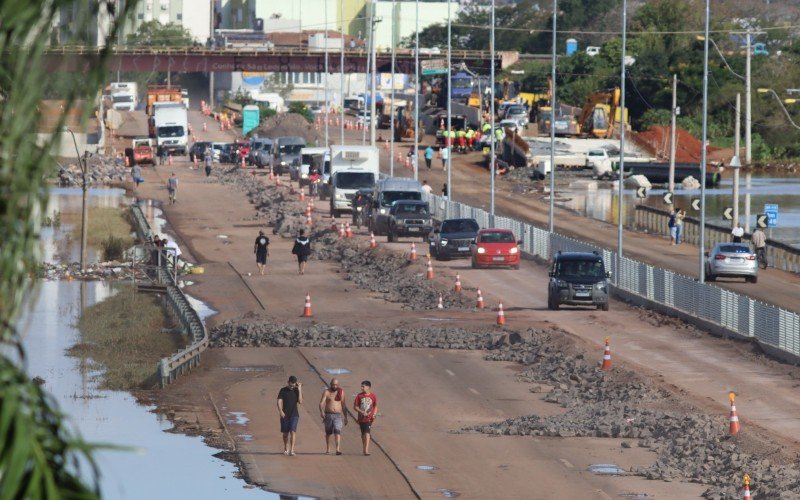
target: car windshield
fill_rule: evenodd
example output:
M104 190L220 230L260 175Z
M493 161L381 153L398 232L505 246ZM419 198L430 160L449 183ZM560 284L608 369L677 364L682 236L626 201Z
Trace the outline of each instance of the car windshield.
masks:
M163 126L158 128L158 137L180 137L184 135L184 127L180 126Z
M260 149L261 149L263 143L260 143L256 142L251 145L251 151L256 151Z
M479 229L477 222L473 220L452 220L450 221L443 221L441 228L441 233L466 233L477 232Z
M341 172L336 174L336 179L335 180L337 188L348 189L357 189L371 187L375 184L375 179L374 174L367 172Z
M749 254L750 250L748 246L742 245L721 245L719 248L719 253L734 253Z
M603 156L605 155L604 151L600 150L590 150L588 154L588 156Z
M114 103L128 103L133 102L133 97L130 95L113 95L112 98Z
M319 171L321 166L323 157L321 154L304 154L301 161L302 165L306 165L317 168Z
M526 112L524 108L520 106L516 106L508 108L507 113L507 114L512 115L520 115L520 114L524 115Z
M382 206L386 207L390 207L394 202L402 200L421 200L421 193L417 191L386 191L381 193L380 200Z
M300 144L295 145L284 145L280 146L280 154L299 154L305 146Z
M483 243L513 243L515 242L513 234L509 232L501 232L486 232L480 235L480 241Z
M397 203L396 208L396 213L409 213L423 215L428 215L428 209L427 205L423 204Z
M600 260L561 260L556 264L556 276L583 277L605 277L603 262Z

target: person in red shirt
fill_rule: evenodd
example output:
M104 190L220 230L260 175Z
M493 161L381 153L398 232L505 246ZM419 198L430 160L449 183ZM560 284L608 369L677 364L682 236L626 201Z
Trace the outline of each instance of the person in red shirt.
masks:
M357 419L361 430L362 436L363 452L365 456L369 456L369 446L371 439L371 426L378 412L377 396L371 392L371 382L366 380L361 383L361 392L356 396L353 407L358 416Z

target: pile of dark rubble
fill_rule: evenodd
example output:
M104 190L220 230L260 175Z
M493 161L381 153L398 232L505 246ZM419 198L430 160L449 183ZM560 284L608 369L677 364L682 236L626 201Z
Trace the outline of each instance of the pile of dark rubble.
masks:
M37 278L53 281L74 279L94 281L97 280L116 280L125 281L133 279L135 274L136 280L141 280L146 277L142 269L133 270L129 262L123 263L112 261L113 262L96 263L88 265L84 271L81 271L79 262L66 264L60 263L42 263L37 270Z
M519 362L527 367L519 378L532 384L531 392L546 392L544 400L565 407L565 414L546 417L534 415L518 417L497 423L464 429L458 432L478 432L496 435L623 438L622 447L640 446L652 450L658 458L652 466L632 469L629 473L656 480L695 482L711 486L703 495L707 498L735 498L738 494L742 476L746 471L754 480L753 491L765 498L800 498L800 472L795 468L776 464L744 451L739 440L726 436L727 420L724 415L710 416L694 410L682 411L680 403L668 392L653 386L633 373L616 368L611 372L600 372L597 362L587 360L564 346L562 334L556 331L530 329L524 332L482 331L474 332L459 328L436 328L368 330L325 325L293 326L250 317L247 321L228 321L213 329L210 335L212 347L244 347L248 346L350 348L431 348L473 350L486 350L486 359Z
M96 155L87 159L87 180L90 186L115 184L124 182L131 181L130 172L130 168L126 167L121 159L115 159L100 155ZM82 171L79 165L74 163L59 166L57 181L61 187L81 187L83 182Z

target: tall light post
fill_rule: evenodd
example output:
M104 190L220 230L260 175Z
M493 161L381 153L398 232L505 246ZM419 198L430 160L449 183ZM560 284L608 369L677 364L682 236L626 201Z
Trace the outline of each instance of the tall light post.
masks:
M490 50L490 115L491 127L489 131L491 135L490 140L490 175L491 179L490 184L490 213L493 219L495 214L495 162L496 150L495 141L496 137L495 130L495 67L494 63L495 53L495 0L492 0L491 5ZM480 99L480 108L482 114L482 101L483 97L481 94Z
M419 94L421 90L419 70L419 0L416 0L415 11L415 90L414 113L414 151L412 159L413 163L414 179L418 180L418 170L419 137L420 133L419 120Z
M447 94L446 98L447 106L447 124L445 142L447 149L447 194L448 201L453 199L452 194L452 138L451 134L452 122L451 111L452 89L452 61L451 54L452 50L451 15L451 0L447 0L447 67L448 71L447 82ZM449 202L446 206L445 215L449 217Z
M381 19L375 17L374 13L375 7L375 3L372 3L371 29L370 33L372 65L372 76L370 84L371 86L370 94L371 100L370 110L371 114L370 119L370 128L371 140L370 144L375 147L376 143L376 90L377 68L376 54L375 31L375 27L376 23L381 21Z
M74 132L70 129L65 127L65 130L71 134L75 148L79 167L81 168L82 176L82 212L81 233L80 256L80 265L81 271L85 271L86 267L86 261L88 234L88 191L87 168L85 161L82 161L81 155L79 150Z
M325 28L324 33L324 70L325 72L323 80L324 89L325 111L325 147L329 148L329 131L330 109L330 103L328 91L329 60L328 53L328 1L325 0L324 5Z
M699 282L704 284L705 280L705 201L707 150L707 117L708 95L708 64L709 42L710 0L705 0L704 48L703 87L702 121L701 156L701 172L700 176L701 192L700 227L699 236L699 258L698 267Z
M340 36L341 40L340 51L340 98L339 102L341 111L340 138L340 145L344 145L344 134L345 120L344 101L345 97L344 90L344 62L345 40L344 10L343 6L344 4L344 0L339 0L340 6L340 29L341 27Z
M741 99L741 95L737 93L736 98L735 123L734 154L728 166L734 171L732 194L733 200L733 217L731 221L732 228L735 228L739 221L739 192L740 174L741 162L739 157L740 149L740 129L741 115L740 111Z
M555 206L554 202L555 192L555 133L555 122L557 101L556 100L556 73L557 57L556 53L557 43L557 15L558 9L557 4L557 0L553 0L552 27L552 42L551 65L551 83L550 87L551 93L550 143L550 189L549 206L548 229L550 233L554 233L554 214Z
M396 15L395 11L396 5L395 0L392 0L391 9L392 7L391 16L391 78L391 103L389 107L390 111L390 141L391 145L390 150L390 177L394 177L395 137L395 117L394 113L395 105L395 69L396 59L395 28L396 24L395 19Z
M620 128L620 157L618 181L618 245L616 261L616 270L614 280L618 286L621 282L621 274L623 253L624 211L624 176L625 154L625 140L626 124L625 120L626 104L626 54L627 32L627 0L623 0L622 31L622 40L620 80L621 125Z

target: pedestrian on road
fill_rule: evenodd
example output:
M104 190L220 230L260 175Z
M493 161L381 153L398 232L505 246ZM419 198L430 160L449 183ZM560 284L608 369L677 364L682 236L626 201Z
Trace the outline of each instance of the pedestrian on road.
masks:
M431 169L432 160L434 155L434 151L432 147L428 145L424 152L424 156L427 169Z
M324 425L326 441L326 450L325 455L330 454L330 438L333 434L335 443L335 454L340 455L341 432L348 422L347 414L343 405L345 398L345 394L339 383L338 379L334 378L330 382L329 386L324 390L319 404L320 414Z
M738 222L737 222L731 233L732 235L732 241L735 243L740 243L742 242L742 238L744 234L744 230Z
M432 190L431 186L428 184L427 180L423 180L421 188L423 192L427 193L425 194L430 194Z
M132 177L135 187L135 189L144 181L142 177L142 173L140 165L134 164L131 171Z
M256 260L260 275L264 275L265 269L269 255L269 246L270 242L268 237L264 235L264 230L260 230L254 244L254 252L256 255Z
M168 179L167 184L168 193L169 193L170 204L174 204L177 198L178 180L174 171Z
M677 229L676 221L677 213L677 209L673 207L671 210L669 218L668 225L671 241L671 245L676 245Z
M369 447L371 440L371 428L378 411L378 407L377 396L371 391L371 382L367 380L361 382L361 392L356 396L353 407L358 416L357 420L359 424L362 435L363 455L370 456Z
M160 165L164 165L168 163L169 152L168 152L167 148L163 147L161 147L159 152L160 164Z
M447 146L443 146L440 151L441 155L442 165L442 170L446 170L447 166L447 162L449 157L449 149Z
M676 228L676 244L678 245L682 243L683 232L684 224L684 219L686 215L685 211L679 208L676 208L676 218L675 222Z
M298 236L295 241L292 250L292 254L296 255L298 262L298 271L300 275L304 275L305 265L311 253L311 246L310 239L303 233L305 233L304 229L300 229Z
M448 199L449 192L447 183L443 183L443 186L441 191L443 199Z
M211 151L211 148L207 148L204 153L205 172L207 177L209 177L211 173L212 169L213 161L213 155Z
M302 389L302 385L295 376L290 376L288 380L287 386L280 389L277 399L277 405L279 413L281 432L283 436L284 450L284 455L291 456L295 456L295 450L296 435L299 419L299 411L298 406L303 403Z

